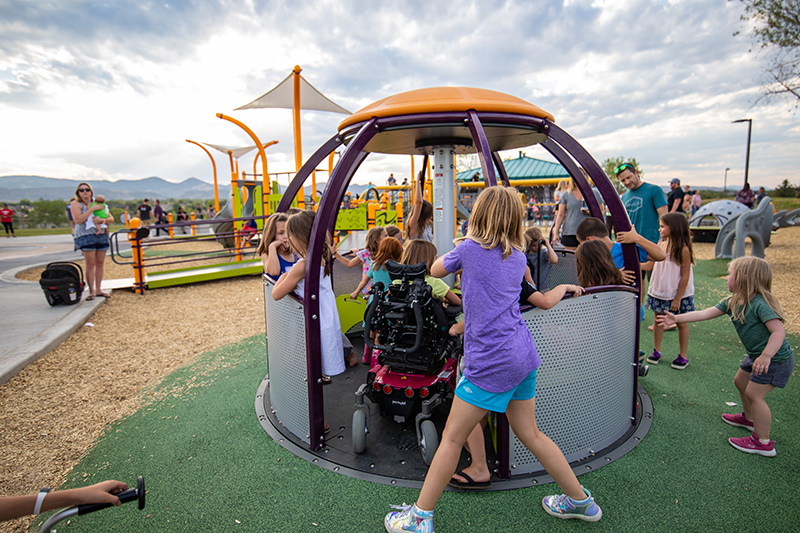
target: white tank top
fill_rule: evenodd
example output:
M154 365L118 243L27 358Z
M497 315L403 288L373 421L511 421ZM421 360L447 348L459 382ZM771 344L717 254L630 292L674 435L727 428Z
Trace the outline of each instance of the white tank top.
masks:
M658 299L670 301L676 298L678 286L681 278L681 268L679 264L675 262L668 253L666 260L656 262L654 266L648 291L648 295ZM679 298L682 299L694 295L693 272L693 267L690 267L689 279L684 294ZM666 252L666 243L663 243L659 246Z

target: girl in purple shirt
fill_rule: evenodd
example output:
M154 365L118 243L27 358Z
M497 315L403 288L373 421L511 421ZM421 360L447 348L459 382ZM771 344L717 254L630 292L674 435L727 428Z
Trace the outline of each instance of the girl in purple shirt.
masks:
M464 375L459 382L440 445L432 462L416 504L401 507L385 516L385 527L388 532L433 532L433 509L456 469L462 447L469 434L489 410L506 414L514 433L538 459L565 494L545 497L541 503L548 513L561 518L577 518L588 521L598 521L603 514L589 492L583 489L558 446L538 429L535 419L535 392L536 370L541 361L527 326L521 316L518 303L520 287L526 268L523 227L524 207L513 189L504 187L489 187L481 193L474 204L467 233L455 249L437 260L431 269L432 276L442 277L462 269L462 291L465 317L464 352L467 362Z

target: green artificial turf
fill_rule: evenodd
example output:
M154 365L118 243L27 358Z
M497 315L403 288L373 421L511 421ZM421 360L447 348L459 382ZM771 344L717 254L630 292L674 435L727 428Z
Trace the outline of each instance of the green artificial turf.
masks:
M254 411L254 396L264 373L265 347L262 335L216 349L167 377L160 385L144 393L145 406L126 419L110 424L104 435L70 475L65 487L83 486L113 477L134 486L136 475L144 475L148 489L146 510L139 512L134 503L73 519L60 532L118 531L123 532L380 532L389 505L415 501L417 490L374 484L330 472L292 455L270 439L259 424ZM800 391L795 374L786 389L773 391L767 398L773 413L772 438L776 441L777 457L769 458L741 453L727 443L728 436L745 436L748 431L725 424L719 416L726 412L739 412L740 406L727 407L726 402L740 402L732 380L743 352L732 325L724 318L690 325L689 367L679 372L668 365L677 352L677 332L665 332L663 350L666 359L641 380L654 402L653 428L639 446L618 461L578 478L595 496L605 515L598 524L558 520L541 509L541 497L559 491L555 485L485 493L445 493L436 509L436 533L479 531L611 531L615 532L734 531L796 531L800 522L795 481L800 473ZM712 305L725 296L724 276L727 261L703 261L694 268L698 308ZM652 336L645 328L653 319L648 312L641 334L641 350L652 351ZM789 336L797 352L798 336Z

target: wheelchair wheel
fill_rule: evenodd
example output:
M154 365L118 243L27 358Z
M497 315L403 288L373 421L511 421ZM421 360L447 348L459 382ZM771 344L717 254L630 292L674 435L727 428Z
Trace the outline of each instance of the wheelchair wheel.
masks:
M362 410L358 409L353 413L352 430L352 439L353 449L356 454L359 454L364 452L366 448L366 413Z
M420 429L422 437L422 441L420 443L420 449L424 463L430 465L437 450L439 442L438 433L434 424L431 420L423 420L420 425Z

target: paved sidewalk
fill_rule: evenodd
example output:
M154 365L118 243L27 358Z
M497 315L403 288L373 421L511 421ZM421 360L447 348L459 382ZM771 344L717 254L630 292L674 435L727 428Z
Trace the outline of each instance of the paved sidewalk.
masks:
M96 309L106 300L101 298L68 306L49 306L37 281L26 281L15 278L16 272L55 261L68 261L82 259L82 254L73 251L73 241L71 235L19 237L11 239L0 238L0 334L0 385L13 377L26 366L51 351L87 322Z

